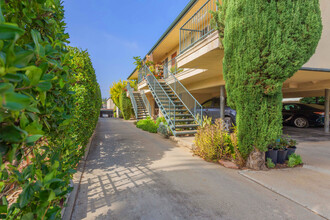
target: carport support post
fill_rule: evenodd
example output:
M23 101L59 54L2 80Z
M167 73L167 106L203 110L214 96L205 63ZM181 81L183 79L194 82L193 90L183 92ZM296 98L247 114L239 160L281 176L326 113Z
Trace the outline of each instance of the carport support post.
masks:
M220 118L223 119L225 118L225 86L223 85L224 86L220 86Z
M330 100L330 89L325 89L325 132L328 133L329 133L329 116Z

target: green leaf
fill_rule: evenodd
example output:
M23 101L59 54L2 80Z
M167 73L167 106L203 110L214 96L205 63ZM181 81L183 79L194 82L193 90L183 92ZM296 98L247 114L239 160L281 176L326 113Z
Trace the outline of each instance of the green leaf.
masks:
M18 68L20 68L24 67L29 64L29 63L34 56L34 53L31 51L22 51L17 53L16 54L16 58L13 64L15 66Z
M11 149L10 150L8 154L8 159L10 163L14 160L16 159L16 153L18 146L18 144L13 144Z
M22 77L21 74L14 74L8 73L3 77L6 79L10 81L11 82L20 82L22 81Z
M53 171L47 174L44 178L44 183L46 183L52 180L55 174L55 171L57 170L53 170Z
M33 143L40 139L40 138L44 136L42 135L33 135L26 138L26 140L27 143Z
M14 86L10 83L1 83L0 86L0 94L7 92L14 92Z
M15 24L7 23L1 23L0 26L0 40L6 40L13 39L17 36L15 35L22 35L24 34L24 30L20 28Z
M26 75L27 75L30 81L31 85L33 85L33 86L38 84L40 80L42 73L42 69L39 68L35 66L32 67L34 68L31 68L26 71Z
M29 106L31 101L29 97L25 95L13 92L9 93L6 93L3 102L3 107L9 109L9 110L18 111L22 110Z
M40 200L43 202L48 200L50 192L49 191L51 190L44 190L40 192L39 195Z
M33 40L35 44L35 49L37 54L39 55L41 45L39 44L40 34L39 32L35 30L31 30L31 35Z
M21 220L33 220L34 219L34 215L31 211L30 213L27 213L22 216Z
M29 122L29 121L26 116L24 112L23 112L20 117L20 126L23 130Z
M54 191L52 189L49 195L48 200L49 201L51 201L55 199L56 197L56 195Z
M38 91L47 91L51 89L52 87L52 85L50 81L41 81L37 86Z
M24 208L31 200L33 197L34 192L34 188L32 184L30 184L26 186L21 194L20 193L19 200L19 204L20 208Z
M42 135L44 132L42 130L43 127L42 126L38 121L34 120L34 121L25 127L25 131L29 133L29 134L38 135Z
M0 213L7 213L7 205L0 205Z
M1 156L5 155L8 151L9 150L9 146L4 143L0 142L0 156Z
M32 112L36 113L40 113L39 109L35 108L37 107L30 106L26 108L26 110Z
M22 135L20 131L14 126L5 126L0 129L0 138L4 140L5 141L13 143L17 143L23 140Z
M0 24L5 23L5 20L2 12L1 1L0 2Z

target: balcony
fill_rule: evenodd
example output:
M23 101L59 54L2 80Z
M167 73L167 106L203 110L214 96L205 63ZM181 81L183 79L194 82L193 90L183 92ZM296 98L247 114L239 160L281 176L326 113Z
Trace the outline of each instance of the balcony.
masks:
M209 0L180 28L180 54L184 52L190 48L199 41L207 36L214 31L210 24L212 17L210 11L216 11L217 7L216 2L219 0Z

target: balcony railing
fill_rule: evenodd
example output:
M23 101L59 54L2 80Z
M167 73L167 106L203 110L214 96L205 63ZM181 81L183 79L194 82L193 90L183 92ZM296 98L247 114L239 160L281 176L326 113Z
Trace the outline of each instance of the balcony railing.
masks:
M216 2L219 0L209 0L180 28L180 53L181 53L188 49L198 41L204 38L208 35L214 30L210 25L210 24L212 17L210 11L216 11L217 7Z

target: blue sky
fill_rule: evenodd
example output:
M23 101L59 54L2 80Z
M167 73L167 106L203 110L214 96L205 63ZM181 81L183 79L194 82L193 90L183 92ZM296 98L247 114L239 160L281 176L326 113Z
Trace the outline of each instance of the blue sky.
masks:
M128 0L124 1L114 0L64 0L65 14L67 26L67 31L70 35L71 46L75 46L89 51L96 71L97 79L100 85L103 99L109 97L109 88L113 82L120 79L125 80L135 67L133 63L133 56L139 56L143 57L151 48L187 4L190 0Z

